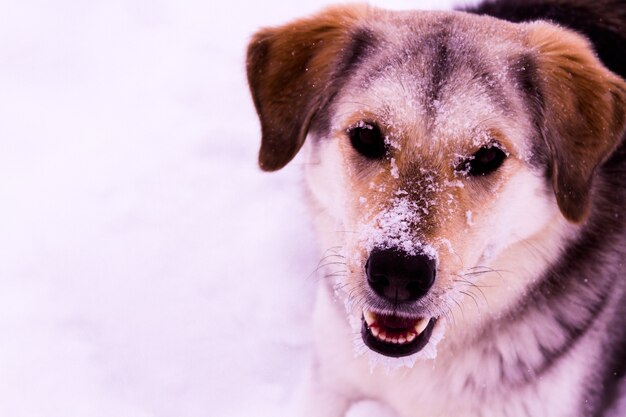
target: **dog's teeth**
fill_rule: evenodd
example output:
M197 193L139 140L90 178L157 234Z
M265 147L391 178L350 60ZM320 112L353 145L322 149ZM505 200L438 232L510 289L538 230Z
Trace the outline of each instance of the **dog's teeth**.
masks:
M407 330L401 333L395 331L391 333L387 333L384 327L381 327L377 322L375 313L368 311L363 312L364 321L366 322L370 332L375 338L383 342L403 345L413 341L425 330L431 319L425 318L418 319L412 330Z
M376 319L375 315L373 312L366 310L363 313L364 318L366 322L370 327L375 323Z
M387 341L387 336L385 331L381 329L377 337L381 340L383 341Z
M430 320L427 318L423 318L419 320L418 321L415 325L414 329L417 335L421 334L425 329L428 325Z

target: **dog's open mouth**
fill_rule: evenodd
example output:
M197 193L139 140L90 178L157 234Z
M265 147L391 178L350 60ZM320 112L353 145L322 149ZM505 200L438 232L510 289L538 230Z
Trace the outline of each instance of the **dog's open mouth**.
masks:
M372 350L383 355L391 357L401 357L410 355L418 352L427 345L432 333L437 318L409 318L392 315L377 314L367 310L363 312L362 321L362 328L361 332L364 343Z

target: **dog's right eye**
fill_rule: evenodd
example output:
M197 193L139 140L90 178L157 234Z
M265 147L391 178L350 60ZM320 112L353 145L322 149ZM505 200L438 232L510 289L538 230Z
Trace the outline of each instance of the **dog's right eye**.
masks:
M362 155L370 159L381 159L386 153L385 140L378 126L372 123L361 122L355 126L348 129L348 134L353 148Z

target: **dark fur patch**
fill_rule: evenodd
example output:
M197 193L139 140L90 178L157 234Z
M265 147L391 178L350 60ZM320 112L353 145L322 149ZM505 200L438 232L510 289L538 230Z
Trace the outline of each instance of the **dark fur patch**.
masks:
M532 131L528 133L528 138L533 145L530 163L536 167L545 169L545 177L549 178L552 169L549 154L549 150L545 142L542 137L542 127L544 116L544 111L545 101L539 79L539 73L536 61L531 54L526 53L514 58L509 65L509 71L512 79L516 81L516 86L520 92L530 116L533 127Z
M481 85L489 97L491 102L506 113L511 112L512 107L496 74L498 69L494 68L489 61L481 52L462 37L451 32L452 23L450 18L444 18L438 25L439 29L420 40L418 44L413 46L416 51L430 55L430 78L425 97L427 110L435 100L440 100L443 86L454 85L453 81L456 74L463 69L469 70L473 74L471 82Z
M351 39L348 45L343 52L343 56L338 66L337 73L343 76L348 76L352 70L367 57L369 51L373 50L377 43L376 37L372 31L365 28L358 28L350 37Z
M622 0L597 0L593 1L579 0L574 0L558 2L542 0L511 0L506 1L484 2L476 6L464 9L465 11L481 15L487 15L517 23L538 20L548 20L570 28L586 35L592 42L600 58L609 69L626 79L626 54L622 52L626 36L626 9Z
M333 114L331 110L332 105L337 94L353 74L359 64L373 53L378 43L376 36L369 29L363 28L357 28L349 37L350 39L338 58L332 73L329 90L332 92L328 99L316 112L311 124L310 131L317 137L325 137L329 135L330 131L330 116Z
M431 108L430 104L439 99L441 88L450 77L455 70L455 62L451 58L450 46L448 45L450 36L449 29L447 28L446 19L444 19L439 30L426 36L420 42L419 51L429 51L432 55L431 79L427 89L426 100L428 100L426 108Z

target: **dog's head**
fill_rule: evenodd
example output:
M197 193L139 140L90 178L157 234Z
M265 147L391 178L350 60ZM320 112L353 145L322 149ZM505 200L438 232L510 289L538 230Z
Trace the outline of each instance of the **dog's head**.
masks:
M455 12L391 12L360 6L334 7L310 18L258 32L249 46L247 65L249 83L262 126L261 167L269 171L280 169L293 158L308 138L307 180L316 201L335 224L334 233L343 249L346 276L342 286L352 313L362 318L362 338L368 347L387 356L406 356L424 348L441 318L454 322L458 334L471 334L506 310L532 283L532 278L541 273L569 233L585 221L593 204L591 189L595 169L609 157L622 139L625 124L626 84L600 64L587 41L575 33L544 22L517 24Z

